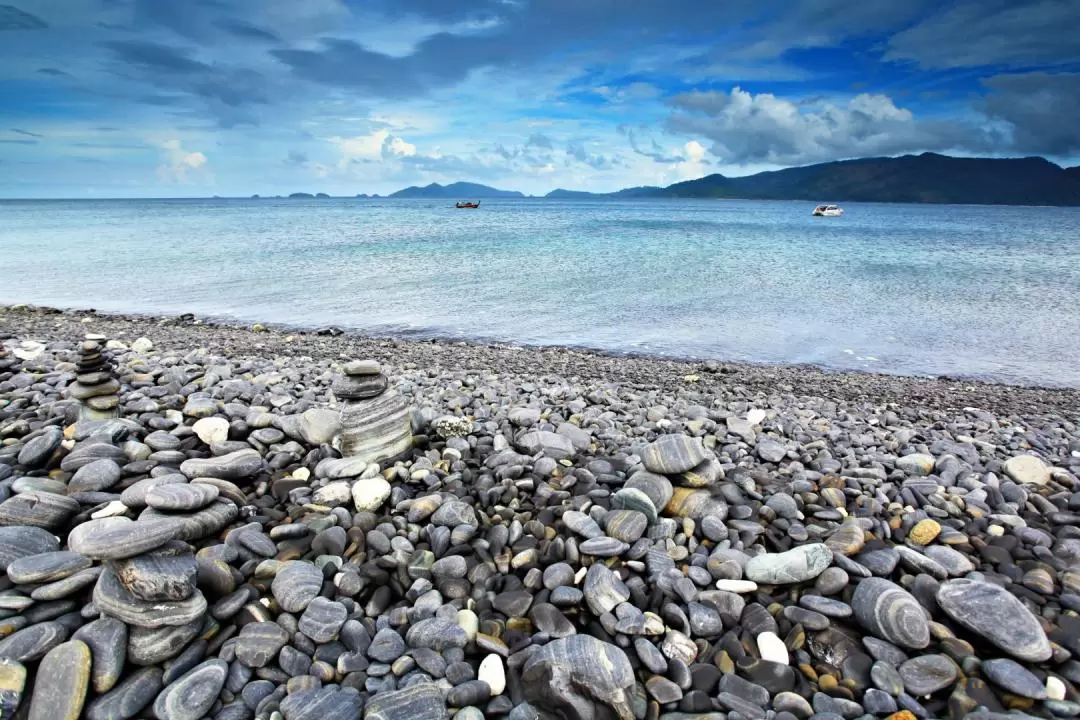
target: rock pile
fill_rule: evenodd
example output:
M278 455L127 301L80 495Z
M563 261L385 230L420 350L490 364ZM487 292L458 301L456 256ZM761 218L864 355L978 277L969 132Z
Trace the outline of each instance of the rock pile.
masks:
M106 419L118 416L120 382L114 377L113 368L100 342L95 339L88 339L81 344L78 358L76 362L76 380L68 388L68 396L81 402L79 417L89 419Z
M80 374L81 347L48 342L38 370L0 369L0 715L41 719L388 720L509 718L513 720L748 719L1076 717L1080 710L1080 439L1075 422L1060 416L996 416L974 409L951 413L775 394L748 397L740 388L662 392L647 386L579 382L559 376L423 368L396 373L400 403L410 402L410 446L393 461L336 452L336 413L321 408L335 395L344 403L379 401L392 391L374 363L354 363L343 379L324 361L174 351L155 335L155 356L116 350L120 418L70 422L65 388Z
M412 431L408 403L393 389L389 388L389 381L378 362L371 360L361 360L345 363L342 374L333 384L333 393L342 404L340 420L341 429L340 442L343 455L374 463L401 456L412 447Z

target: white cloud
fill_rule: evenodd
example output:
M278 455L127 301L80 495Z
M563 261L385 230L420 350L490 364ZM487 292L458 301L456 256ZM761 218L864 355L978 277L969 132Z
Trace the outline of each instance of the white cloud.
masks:
M162 161L157 168L157 174L160 180L167 182L184 184L190 181L189 175L194 172L207 169L208 160L205 154L199 151L187 151L179 139L170 139L159 143L163 153Z
M417 151L416 145L408 142L403 138L391 134L389 130L381 129L369 134L347 138L339 136L329 138L329 142L337 146L341 154L339 166L343 170L355 160L377 162L416 155Z
M988 138L982 128L957 120L944 123L919 119L909 110L896 106L888 96L877 94L860 94L843 103L826 100L798 103L767 93L755 95L736 86L731 92L697 92L676 96L668 103L676 109L667 123L675 131L705 137L712 142L711 153L727 163L773 163L783 165L810 163L860 156L886 155L923 150L988 149Z

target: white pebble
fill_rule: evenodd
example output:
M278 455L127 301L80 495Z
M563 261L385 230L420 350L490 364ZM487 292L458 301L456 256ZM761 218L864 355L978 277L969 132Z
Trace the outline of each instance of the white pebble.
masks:
M227 441L230 426L228 421L223 418L215 417L209 417L198 420L193 424L192 429L201 440L208 445L220 444Z
M756 639L761 659L778 663L787 666L790 662L789 654L785 644L776 634L770 631L766 631L759 634Z
M745 580L719 579L716 584L717 589L723 590L739 594L751 593L758 589L757 582Z
M129 508L120 501L115 500L110 502L103 508L91 514L91 519L98 519L122 515L127 512Z
M457 612L457 623L465 632L469 642L474 642L479 628L479 620L477 615L471 609L462 609Z
M1048 698L1052 700L1063 701L1066 696L1066 689L1064 684L1058 677L1048 674L1046 682L1046 687Z
M503 666L501 658L495 654L489 654L480 664L477 677L480 680L487 682L491 689L492 696L498 696L504 692L506 684L505 672Z
M1004 528L999 525L992 525L987 528L987 534L994 537L1000 537L1004 535Z
M747 412L746 420L751 425L758 425L766 418L767 414L765 410L754 408Z
M146 354L153 350L154 345L147 337L140 337L132 343L131 348L135 353Z

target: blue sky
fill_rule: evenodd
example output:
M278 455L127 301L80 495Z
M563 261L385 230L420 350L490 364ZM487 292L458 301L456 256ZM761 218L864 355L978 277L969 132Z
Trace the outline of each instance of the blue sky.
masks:
M302 190L340 195L389 192L408 185L467 180L538 194L557 187L603 191L644 184L666 184L715 172L733 175L844 158L929 151L968 155L1042 155L1065 165L1080 164L1080 4L1075 0L666 0L67 0L0 0L0 197L138 197L281 194Z

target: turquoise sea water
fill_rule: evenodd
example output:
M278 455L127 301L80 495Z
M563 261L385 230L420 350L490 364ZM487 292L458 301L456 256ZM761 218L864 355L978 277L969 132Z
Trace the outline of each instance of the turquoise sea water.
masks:
M614 201L484 200L480 210L454 210L448 200L122 200L118 201L0 201L0 300L124 312L196 314L304 326L335 325L376 334L452 337L531 344L584 346L608 351L760 362L802 363L910 374L962 375L1033 384L1080 386L1080 209L1008 207L847 204L844 218L812 218L810 202L656 200Z

